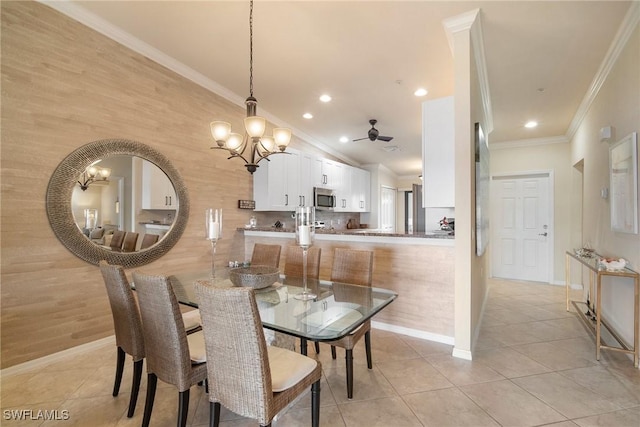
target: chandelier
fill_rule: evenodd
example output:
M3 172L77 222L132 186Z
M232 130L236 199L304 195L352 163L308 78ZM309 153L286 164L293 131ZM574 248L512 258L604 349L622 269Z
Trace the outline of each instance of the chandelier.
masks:
M245 134L233 133L231 129L231 124L224 121L214 121L210 123L211 134L217 145L210 148L227 150L231 156L227 159L238 158L244 160L246 169L252 174L257 170L259 162L273 154L280 154L285 151L291 139L291 130L287 128L273 128L273 136L265 136L266 124L266 119L257 115L257 101L253 94L253 0L250 0L249 26L250 32L250 60L249 97L245 100L246 110L246 116L244 120ZM249 150L245 157L245 150Z
M91 165L85 169L80 178L77 182L82 190L86 191L90 184L97 181L107 181L111 173L111 168L102 168Z

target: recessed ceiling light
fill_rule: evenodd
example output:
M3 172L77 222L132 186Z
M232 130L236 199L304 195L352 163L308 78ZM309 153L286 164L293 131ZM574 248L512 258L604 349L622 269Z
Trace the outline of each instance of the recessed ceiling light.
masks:
M310 113L304 113L303 116L303 118L308 119L314 118L312 117L314 116Z
M319 99L321 102L325 102L326 103L331 101L332 100L331 96L327 94L324 94L320 96Z
M534 128L538 126L538 122L534 121L528 121L524 126L527 128Z
M343 137L340 137L339 141L342 143L347 143L349 140L349 138L345 136L341 136Z
M429 93L428 92L427 90L423 88L418 88L414 93L415 96L420 97L425 96Z

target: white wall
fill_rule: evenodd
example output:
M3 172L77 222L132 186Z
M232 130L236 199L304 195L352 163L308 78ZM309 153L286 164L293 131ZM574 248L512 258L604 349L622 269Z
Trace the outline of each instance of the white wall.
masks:
M623 257L629 261L633 269L640 272L640 235L612 232L610 225L609 199L600 198L600 188L609 187L609 143L599 141L599 129L605 126L612 126L615 131L611 142L615 142L632 132L640 132L640 30L638 26L638 17L640 7L636 7L635 28L585 117L571 141L571 165L584 160L584 182L582 215L583 219L582 240L591 244L596 251L606 256ZM633 342L633 288L631 280L625 279L603 280L603 314L627 341Z

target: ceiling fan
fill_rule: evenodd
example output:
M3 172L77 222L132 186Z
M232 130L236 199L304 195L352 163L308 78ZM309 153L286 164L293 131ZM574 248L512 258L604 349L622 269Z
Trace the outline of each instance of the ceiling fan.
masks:
M376 141L376 140L388 142L392 140L393 138L394 137L385 136L381 136L379 135L379 131L374 127L378 120L372 119L368 121L370 123L372 127L371 128L368 132L368 136L364 138L356 139L353 140L354 142L362 140L368 139L372 141Z

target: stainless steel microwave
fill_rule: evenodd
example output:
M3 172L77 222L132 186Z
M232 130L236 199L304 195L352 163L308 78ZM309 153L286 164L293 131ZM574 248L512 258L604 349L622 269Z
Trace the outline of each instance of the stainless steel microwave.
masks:
M336 196L333 190L322 188L314 187L314 205L317 210L333 211L336 206Z

